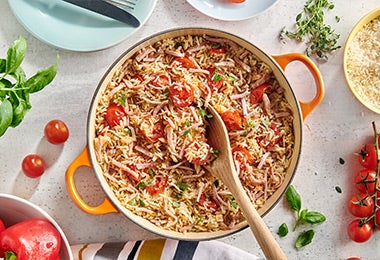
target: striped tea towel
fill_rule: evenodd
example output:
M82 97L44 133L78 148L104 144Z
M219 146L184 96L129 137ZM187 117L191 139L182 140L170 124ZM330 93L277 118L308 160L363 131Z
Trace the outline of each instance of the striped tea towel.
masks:
M240 249L218 241L181 241L169 239L157 239L155 240L131 241L120 243L101 243L74 245L71 247L73 254L75 260L199 260L256 260L261 259Z

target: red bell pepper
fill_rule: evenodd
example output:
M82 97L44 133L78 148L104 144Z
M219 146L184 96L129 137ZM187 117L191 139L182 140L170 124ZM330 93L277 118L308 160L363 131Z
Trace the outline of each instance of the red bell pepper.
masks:
M15 253L17 260L39 260L43 259L48 260L60 260L60 255L61 237L58 231L49 221L40 219L29 219L13 225L0 232L0 257L4 257L4 252L10 251Z

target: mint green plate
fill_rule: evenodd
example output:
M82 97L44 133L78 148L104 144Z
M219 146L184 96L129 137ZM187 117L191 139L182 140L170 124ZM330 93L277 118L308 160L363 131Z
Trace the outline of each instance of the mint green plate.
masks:
M132 12L142 23L138 29L123 23L68 3L60 0L8 0L8 3L15 16L25 29L42 41L49 44L63 49L75 51L94 51L104 49L116 45L124 40L140 28L148 19L152 13L157 1L158 0L139 0L139 3Z

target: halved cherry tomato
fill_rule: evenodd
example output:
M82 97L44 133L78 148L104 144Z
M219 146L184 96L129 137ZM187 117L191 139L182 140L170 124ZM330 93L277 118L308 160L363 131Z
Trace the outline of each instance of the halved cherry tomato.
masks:
M22 164L22 169L25 175L32 178L36 178L41 176L44 173L45 169L45 163L44 161L39 155L35 154L29 154L23 159Z
M210 50L211 53L216 54L221 54L226 53L226 50L224 46L219 44L217 45L210 46L213 47Z
M129 164L125 166L127 167L126 169L128 170L122 171L127 174L128 177L132 180L137 181L135 182L140 182L142 177L141 178L141 174L137 168L136 165L132 164Z
M159 76L153 81L152 82L153 85L157 87L169 86L169 80L168 76L164 75L161 75Z
M245 148L240 146L237 146L232 149L232 153L238 162L239 162L241 170L242 169L246 169L246 164L251 164L253 161L253 159L249 151Z
M250 94L250 103L252 104L256 104L262 101L264 93L271 88L271 85L267 83L265 83L253 89Z
M352 196L348 204L348 208L352 215L362 218L369 216L373 213L374 207L374 199L366 194L357 194Z
M121 106L117 104L113 103L108 106L106 113L105 118L109 126L112 127L117 126L115 125L120 125L120 120L121 122L124 116L125 118L126 114L122 106Z
M153 142L155 142L160 138L164 136L164 129L165 127L163 119L159 119L158 121L154 122L155 121L151 118L145 118L141 124L141 131L144 136L149 140Z
M222 86L224 82L223 78L217 75L216 76L215 70L216 72L216 67L212 67L205 69L210 72L207 78L209 88L210 86L211 91L215 92L215 91L219 90Z
M44 130L44 134L46 138L50 143L55 144L59 144L63 143L68 139L69 135L69 131L67 126L63 121L59 120L50 120L45 126Z
M355 180L355 185L357 189L360 193L369 194L373 194L375 190L376 174L377 173L373 170L368 169L364 169L360 171L359 171L355 177L354 182Z
M193 164L199 165L203 165L207 163L211 156L211 150L210 145L203 141L195 141L191 143L185 148L185 158ZM196 153L200 156L194 157L194 152L198 152Z
M212 211L216 211L218 207L218 206L215 200L211 198L205 198L207 197L203 194L201 194L201 195L198 202L199 205L204 207Z
M156 176L155 179L154 183L145 187L146 191L152 195L158 194L163 192L165 189L167 185L168 181L168 176L166 175L164 176Z
M350 239L356 242L361 243L367 241L371 236L373 232L373 228L371 224L367 222L368 223L362 223L359 219L355 219L348 225L347 232Z
M189 69L190 68L195 68L195 66L193 62L187 57L178 57L173 60L180 63L182 67Z
M194 92L193 88L189 85L185 83L176 83L169 87L169 95L173 103L173 105L179 108L184 108L189 106L193 103L194 99Z
M357 152L359 162L362 166L368 169L375 170L376 170L377 166L376 148L375 144L367 144L363 146L363 147L358 154Z
M221 117L224 122L226 126L229 131L241 130L243 127L243 121L238 111L234 110L228 110L222 113L221 112Z

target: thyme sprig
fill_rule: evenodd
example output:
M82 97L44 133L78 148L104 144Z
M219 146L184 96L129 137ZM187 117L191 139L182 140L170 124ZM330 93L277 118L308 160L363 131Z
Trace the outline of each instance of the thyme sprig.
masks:
M284 28L280 33L280 39L283 41L285 37L297 40L301 42L306 41L307 47L305 51L306 55L310 57L315 56L319 59L324 61L328 61L328 54L337 49L341 48L338 42L340 35L335 32L330 25L325 24L324 18L325 16L325 11L334 9L334 4L328 0L307 0L302 12L299 13L296 17L296 31L289 31ZM340 18L336 16L336 21L339 22Z

